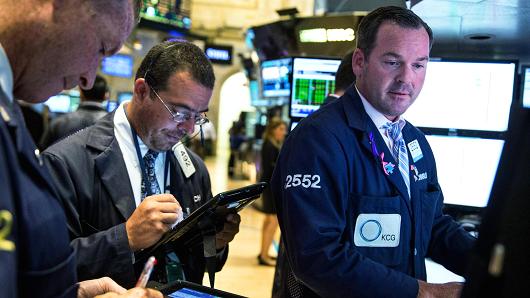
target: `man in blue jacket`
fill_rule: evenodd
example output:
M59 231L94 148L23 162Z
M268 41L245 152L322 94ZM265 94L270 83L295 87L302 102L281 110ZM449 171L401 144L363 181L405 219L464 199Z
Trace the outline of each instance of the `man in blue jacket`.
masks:
M458 274L464 274L466 261L474 240L448 216L442 213L443 197L437 178L435 161L430 147L424 135L401 116L414 101L422 88L433 38L431 29L413 11L397 7L385 7L375 10L362 19L357 32L357 45L352 61L356 82L341 98L319 110L300 123L288 138L281 152L272 181L286 253L293 273L285 284L284 294L292 296L297 295L291 291L297 286L302 296L347 297L457 297L462 284L452 283L437 285L426 283L425 257L429 257Z
M49 174L43 164L42 159L26 128L17 99L32 103L41 102L62 90L79 85L83 88L91 88L100 57L112 54L118 50L132 30L139 6L139 1L127 0L74 0L64 1L42 0L24 0L20 1L0 1L0 298L23 297L91 297L111 290L120 292L126 291L108 278L92 281L77 283L74 251L69 244L65 215L56 199L55 187ZM141 289L132 289L128 297L150 294Z

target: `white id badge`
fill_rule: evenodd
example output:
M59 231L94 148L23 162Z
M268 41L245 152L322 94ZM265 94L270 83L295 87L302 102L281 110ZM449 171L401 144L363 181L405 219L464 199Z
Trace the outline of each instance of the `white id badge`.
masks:
M401 214L360 214L357 218L355 227L354 240L355 245L361 247L395 247L399 246L400 238Z
M416 140L415 140L408 143L408 147L414 163L415 162L416 162L422 158L423 158L423 156L421 148L418 141Z
M172 147L174 154L186 178L188 178L193 174L194 174L196 170L186 150L184 145L180 142L179 142Z

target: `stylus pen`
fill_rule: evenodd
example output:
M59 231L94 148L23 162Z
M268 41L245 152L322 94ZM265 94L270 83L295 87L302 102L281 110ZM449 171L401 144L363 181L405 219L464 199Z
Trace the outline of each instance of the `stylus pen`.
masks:
M146 288L145 287L149 279L153 269L157 262L154 256L151 256L147 261L144 266L143 270L136 284L136 287Z

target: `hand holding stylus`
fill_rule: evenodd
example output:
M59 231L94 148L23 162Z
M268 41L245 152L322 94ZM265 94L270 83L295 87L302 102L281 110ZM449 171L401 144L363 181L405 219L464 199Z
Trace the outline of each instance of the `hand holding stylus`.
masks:
M145 287L148 281L152 271L157 262L154 256L151 256L147 261L137 282L136 287L146 288Z

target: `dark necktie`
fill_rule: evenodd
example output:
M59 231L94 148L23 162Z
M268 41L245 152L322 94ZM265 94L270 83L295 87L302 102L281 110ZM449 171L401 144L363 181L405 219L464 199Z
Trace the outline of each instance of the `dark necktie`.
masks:
M143 159L145 167L144 168L144 172L142 173L141 196L142 200L147 196L161 193L159 185L156 177L155 168L155 161L159 153L150 149L149 149L147 153L144 155Z

